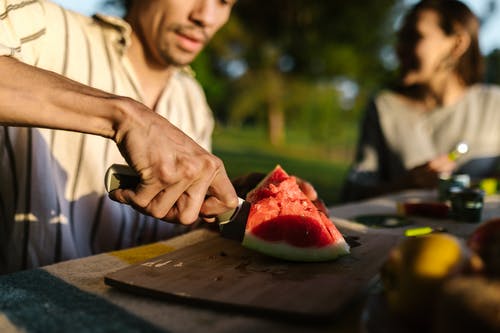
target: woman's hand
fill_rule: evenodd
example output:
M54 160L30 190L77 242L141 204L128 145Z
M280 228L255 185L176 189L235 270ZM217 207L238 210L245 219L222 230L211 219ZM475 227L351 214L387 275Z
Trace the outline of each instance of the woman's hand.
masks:
M408 182L410 183L411 187L426 188L432 188L437 186L440 175L445 174L451 174L456 167L456 163L447 156L449 155L442 155L420 166L414 168L409 171L407 175Z

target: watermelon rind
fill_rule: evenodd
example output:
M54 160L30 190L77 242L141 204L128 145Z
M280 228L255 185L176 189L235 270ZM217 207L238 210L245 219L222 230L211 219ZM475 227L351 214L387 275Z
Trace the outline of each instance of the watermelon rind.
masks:
M335 242L331 244L320 248L316 247L299 247L291 246L287 243L282 241L274 242L265 241L253 235L249 232L246 231L242 244L245 247L273 257L290 261L314 262L327 261L349 254L349 246L343 238L340 238Z

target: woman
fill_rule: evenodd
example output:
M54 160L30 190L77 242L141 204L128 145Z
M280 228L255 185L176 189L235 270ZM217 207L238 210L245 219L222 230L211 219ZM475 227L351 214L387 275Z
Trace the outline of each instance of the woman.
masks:
M500 88L479 83L482 77L483 66L478 41L479 21L466 5L456 0L422 1L414 6L407 14L398 35L397 54L400 61L400 81L394 89L381 92L369 105L363 120L355 161L348 175L343 192L343 200L355 200L410 188L431 188L436 186L440 174L453 172L469 174L473 178L488 177L498 172L500 148ZM460 141L469 144L469 152L457 161L450 159L449 154Z

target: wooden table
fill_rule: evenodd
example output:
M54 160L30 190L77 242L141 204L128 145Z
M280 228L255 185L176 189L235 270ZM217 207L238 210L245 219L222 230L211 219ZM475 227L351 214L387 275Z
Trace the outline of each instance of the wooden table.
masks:
M202 229L162 242L140 247L64 262L39 269L0 277L0 292L13 297L0 299L0 328L0 332L118 332L283 332L362 332L362 314L366 297L376 290L377 286L360 291L359 297L355 299L331 322L314 325L310 322L294 322L236 312L228 312L209 307L195 307L171 301L159 300L117 290L104 283L104 275L138 262L215 237L213 232ZM367 232L375 232L371 229L348 220L354 216L362 214L392 214L396 212L396 202L412 198L435 199L435 192L412 191L356 203L330 207L332 217L339 225ZM453 234L465 237L478 225L457 222L452 220L435 220L423 218L413 218L414 225L431 226L443 226ZM500 215L500 197L491 196L486 199L483 215L483 221ZM403 237L404 228L397 228L382 231Z

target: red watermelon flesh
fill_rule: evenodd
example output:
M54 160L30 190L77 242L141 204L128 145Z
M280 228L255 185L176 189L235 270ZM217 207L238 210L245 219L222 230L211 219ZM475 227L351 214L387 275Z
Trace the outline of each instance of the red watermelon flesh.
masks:
M252 203L259 201L259 200L273 195L274 188L271 188L270 185L278 185L283 182L289 180L291 178L278 164L275 169L264 178L256 187L256 188L249 192L246 197L246 200ZM293 179L292 182L296 182Z
M278 165L256 188L247 195L247 201L252 203L247 223L243 245L271 256L294 261L322 261L334 259L349 252L349 247L340 233L329 218L314 205L300 189L295 177L289 175Z

